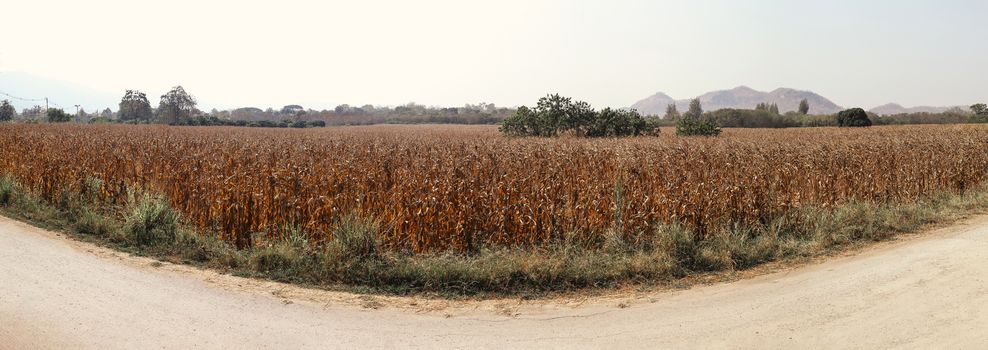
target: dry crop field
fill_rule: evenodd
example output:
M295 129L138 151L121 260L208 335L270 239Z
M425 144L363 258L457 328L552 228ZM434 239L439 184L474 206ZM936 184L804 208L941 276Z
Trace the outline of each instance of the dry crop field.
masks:
M311 241L331 240L336 225L347 215L377 219L384 228L380 238L389 249L414 252L469 251L481 246L540 246L573 236L591 241L607 232L619 232L630 242L648 237L657 225L677 223L705 237L729 226L764 224L804 206L831 208L850 201L905 202L940 191L962 191L983 182L988 173L988 128L976 126L909 126L850 129L818 128L776 130L733 129L716 138L677 138L667 129L662 136L614 139L560 139L503 138L494 127L437 126L382 126L287 130L209 127L32 125L1 125L0 130L0 175L8 174L38 196L55 203L65 191L82 191L91 178L103 180L98 196L109 203L125 203L128 188L138 188L162 195L177 209L186 222L241 247L253 246L255 237L280 238L289 225L306 231Z

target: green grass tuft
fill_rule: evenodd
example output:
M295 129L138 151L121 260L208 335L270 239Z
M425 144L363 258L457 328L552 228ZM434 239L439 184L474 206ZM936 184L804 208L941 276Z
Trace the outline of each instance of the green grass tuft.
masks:
M332 254L345 259L358 260L372 260L380 258L383 254L380 241L378 235L380 232L378 223L372 220L362 219L351 215L343 218L340 223L337 229L333 232L333 236L326 249Z
M5 206L9 205L14 201L16 193L18 186L17 182L10 176L2 176L0 179L0 206Z
M126 217L123 233L123 238L130 240L141 245L148 245L175 242L179 219L177 215L167 202L160 198L147 194L140 195L131 195L129 206L129 212Z
M108 237L111 233L115 232L117 228L112 224L110 219L100 215L87 208L82 208L80 214L74 219L74 227L76 231L80 233L104 237Z

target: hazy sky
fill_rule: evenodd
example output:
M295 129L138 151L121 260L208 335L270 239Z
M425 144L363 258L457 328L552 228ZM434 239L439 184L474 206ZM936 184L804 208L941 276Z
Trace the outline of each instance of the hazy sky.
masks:
M783 87L813 90L845 106L871 107L892 101L910 105L965 105L988 99L988 0L869 0L553 1L428 1L229 1L179 0L150 2L98 0L78 1L10 0L1 5L0 72L19 71L70 82L121 95L124 89L146 90L153 101L169 87L180 84L202 101L203 107L274 106L297 103L314 108L331 108L339 103L393 105L413 101L430 105L459 105L484 101L506 106L529 104L548 92L559 92L602 106L627 106L659 90L681 99L712 90L747 85L763 91Z

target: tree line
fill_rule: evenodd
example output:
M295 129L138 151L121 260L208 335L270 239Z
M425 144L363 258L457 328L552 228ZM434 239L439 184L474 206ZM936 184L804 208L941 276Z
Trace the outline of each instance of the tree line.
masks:
M988 123L988 105L982 104L971 105L970 112L952 110L941 113L914 113L886 116L879 116L859 108L851 108L832 115L809 115L810 106L807 100L802 100L796 111L781 114L777 104L759 103L752 109L723 109L705 112L699 99L691 99L688 111L680 113L675 103L667 105L665 116L643 116L634 110L615 110L608 108L598 112L591 108L589 104L553 94L539 100L533 109L523 106L518 109L515 115L503 121L499 130L506 136L528 136L549 137L568 135L588 137L653 135L659 133L659 126L675 127L678 136L715 136L720 134L723 127L740 128L775 128L832 126L845 127L866 127L874 125Z
M515 113L515 108L498 107L491 103L468 104L461 107L434 107L413 103L393 107L365 105L359 107L343 104L329 110L321 110L305 109L298 105L288 105L280 109L268 108L264 110L252 107L240 108L228 111L214 111L210 113L222 119L255 121L266 120L278 121L288 119L321 120L330 125L412 124L463 124L492 125L497 124Z
M219 125L230 126L282 127L315 127L333 125L410 124L497 124L514 113L516 109L500 107L490 103L467 104L462 107L435 107L412 103L393 107L365 105L359 107L343 104L329 110L319 110L307 109L297 104L287 105L279 109L247 107L221 111L216 109L207 112L197 109L197 100L181 86L176 86L160 98L158 105L154 107L146 94L138 90L126 90L115 113L108 108L96 113L89 114L81 108L74 117L59 109L46 111L44 107L38 106L23 109L20 118L27 122L49 121L56 122L78 121L92 123L159 124L205 126ZM16 119L19 115L8 102L0 107L0 121Z
M62 108L50 108L46 109L40 106L36 106L29 109L25 109L21 114L26 115L44 116L46 121L54 123L69 122L73 120L73 116L67 113ZM0 101L0 122L9 122L18 117L18 113L9 100Z
M757 104L755 109L722 109L703 113L703 119L708 120L721 127L740 128L781 128L804 127L846 126L847 119L843 119L846 124L842 125L840 114L824 114L816 115L808 113L810 108L807 100L802 100L797 110L784 113L780 113L776 105L765 103ZM873 125L941 124L988 123L988 108L984 108L985 104L977 104L971 106L968 112L957 108L938 113L920 112L881 116L858 108L851 108L856 116L854 124L866 124L865 119ZM674 125L681 117L674 104L670 104L667 109L662 121L664 126Z
M330 125L409 124L429 123L440 124L500 124L505 134L543 136L569 133L584 136L621 136L654 133L659 126L676 126L679 133L715 135L722 128L770 128L846 126L848 119L835 115L814 115L809 113L810 105L805 99L800 102L796 111L780 113L777 104L760 103L753 109L726 109L704 112L698 99L692 100L688 111L680 114L675 104L668 105L664 116L643 116L634 110L615 109L593 110L588 104L556 95L549 95L532 108L506 108L487 103L469 104L462 107L430 107L414 103L393 107L340 105L331 110L311 110L298 105L287 105L279 109L247 107L224 111L212 110L206 113L198 109L196 99L179 85L160 97L157 107L153 108L146 94L136 90L127 90L119 103L117 113L107 108L98 113L89 114L80 109L74 116L58 108L31 107L23 110L19 116L26 121L110 123L144 124L253 126L258 127L316 127ZM862 110L854 112L854 124L882 125L988 123L988 107L984 104L975 104L967 111L955 109L940 113L911 113L881 116ZM0 102L0 123L18 119L18 113L8 100Z

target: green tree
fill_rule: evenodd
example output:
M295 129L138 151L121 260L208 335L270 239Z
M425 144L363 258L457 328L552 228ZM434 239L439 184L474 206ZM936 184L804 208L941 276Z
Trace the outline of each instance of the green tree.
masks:
M678 110L676 105L675 102L668 105L667 106L666 112L664 118L672 120L678 119L682 116L681 115Z
M692 118L683 118L677 121L676 130L676 134L679 136L716 136L721 134L722 130L713 120L704 120Z
M3 100L0 104L0 122L5 122L13 120L16 115L16 109L12 106L8 100Z
M72 120L72 116L70 114L66 113L62 109L58 108L49 108L46 113L47 119L49 123L61 123L68 122Z
M551 137L566 133L583 137L635 136L646 134L653 134L658 131L657 124L654 120L647 120L634 110L616 110L607 108L599 112L595 111L588 103L571 99L557 94L552 94L540 99L534 109L523 106L516 111L515 115L505 119L501 125L500 130L503 134L511 136L534 136Z
M34 107L28 108L23 109L21 115L23 118L38 119L44 117L46 113L45 106L36 105Z
M837 124L841 127L867 127L872 126L872 122L865 111L860 108L854 108L842 111L837 114Z
M502 126L502 133L518 136L540 136L549 137L558 135L563 126L576 118L567 115L580 107L574 107L572 99L555 94L551 94L540 99L535 107L531 109L524 106L520 108L512 118L507 118Z
M179 124L187 124L197 112L196 107L197 102L194 97L190 95L181 86L177 86L161 97L158 109L158 118L160 122L174 125Z
M597 119L600 116L588 103L581 101L576 101L568 105L562 114L558 115L557 124L558 122L558 132L572 132L579 136L613 136L608 134L600 135L588 135L590 128L597 124Z
M701 103L699 99L693 99L690 103L689 109L677 123L676 128L676 134L680 136L715 136L721 133L720 127L712 120L708 118L703 118L703 112Z
M591 124L585 131L585 136L594 137L639 136L645 134L655 134L658 129L655 125L644 118L635 110L617 110L609 108L603 110L594 114Z
M153 115L151 107L145 93L135 90L127 90L124 95L119 104L119 109L118 116L121 121L147 121L151 120Z
M808 102L807 99L802 99L799 104L798 109L798 113L803 115L807 115L809 111L810 107Z
M352 112L352 107L347 104L343 104L335 107L334 110L336 114L348 114Z
M687 112L683 114L683 119L698 119L702 116L703 112L702 105L699 99L695 98L690 101L689 108Z
M970 116L968 122L975 123L988 123L988 105L981 103L973 105L969 107L973 115Z
M294 116L296 113L306 111L304 110L306 109L301 106L297 105L286 105L288 106L281 107L281 114L287 115L290 116Z
M988 115L988 105L987 105L983 103L980 103L970 106L970 110L976 115Z
M775 115L779 115L780 113L778 105L775 103L774 103L769 106L768 110L771 114Z
M535 122L536 117L534 112L526 106L522 106L518 108L513 116L503 120L498 130L503 134L510 136L535 136L532 126Z

